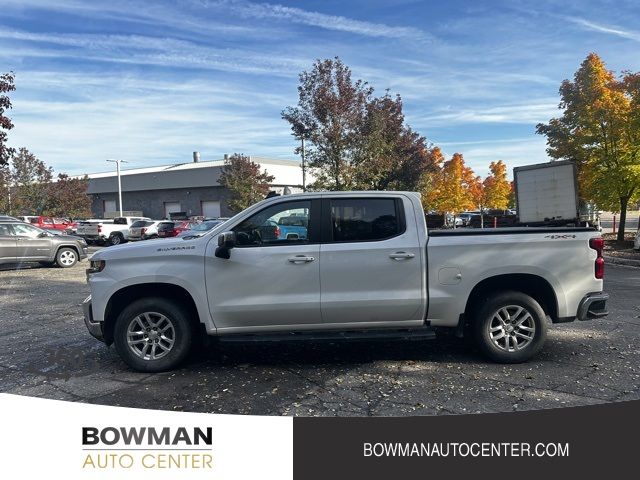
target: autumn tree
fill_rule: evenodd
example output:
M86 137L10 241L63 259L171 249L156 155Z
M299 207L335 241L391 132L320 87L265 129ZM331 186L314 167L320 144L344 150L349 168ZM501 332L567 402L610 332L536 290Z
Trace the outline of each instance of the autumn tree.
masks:
M467 167L464 161L463 155L459 153L455 153L450 160L444 161L441 170L433 176L431 183L432 187L427 193L427 198L428 208L442 213L451 212L455 213L474 208L474 199L472 195L472 190L477 180L471 168Z
M298 90L299 98L297 107L287 107L282 113L282 118L291 124L293 134L299 139L304 131L311 145L307 151L309 167L317 180L310 187L314 189L345 190L353 189L354 183L354 162L360 146L360 131L367 113L367 105L374 90L361 80L352 81L350 70L338 57L334 59L317 60L309 72L305 71L300 74Z
M88 177L78 178L71 178L67 174L60 173L55 181L50 183L48 191L48 203L42 214L51 216L77 218L86 218L91 216L91 200L87 193L89 182Z
M14 212L20 212L24 214L41 214L47 206L49 199L49 191L50 183L53 177L53 172L51 167L46 166L46 164L25 148L20 148L18 152L11 158L11 162L9 170L9 176L12 193L12 207Z
M360 144L354 163L354 178L355 188L363 190L417 190L424 175L437 169L426 139L406 125L402 101L399 95L392 97L388 92L382 97L372 99L367 105L367 114L361 127Z
M547 151L552 158L574 160L578 167L581 196L588 200L593 200L601 207L620 211L620 228L617 240L624 240L627 206L640 195L640 131L637 123L640 116L638 90L638 74L627 73L619 80L608 70L599 56L591 52L576 71L573 81L563 80L559 92L561 99L559 107L563 112L560 117L551 119L548 124L538 124L536 132L547 137Z
M7 109L8 111L12 107L10 99L8 95L3 95L15 90L14 79L14 73L10 72L8 73L0 74L0 167L7 165L11 156L15 153L15 149L8 147L6 143L8 136L6 132L14 127L9 117L4 115Z
M484 191L483 206L488 208L504 210L508 207L511 190L511 185L507 177L507 168L505 164L501 159L496 162L491 162L489 167L490 173L482 182Z
M392 96L387 92L381 97L373 97L374 90L364 80L353 80L349 69L339 58L315 61L311 71L300 73L299 98L297 107L287 107L282 113L282 118L289 122L294 136L308 141L307 155L310 169L316 180L310 187L314 189L331 190L358 190L417 189L424 173L435 169L431 161L431 153L425 138L406 125L402 101L400 95Z
M269 185L275 177L267 173L267 171L261 172L260 165L252 161L249 157L242 154L234 154L226 160L219 179L220 185L230 190L231 196L228 202L228 206L232 211L237 212L242 210L265 198L269 190Z

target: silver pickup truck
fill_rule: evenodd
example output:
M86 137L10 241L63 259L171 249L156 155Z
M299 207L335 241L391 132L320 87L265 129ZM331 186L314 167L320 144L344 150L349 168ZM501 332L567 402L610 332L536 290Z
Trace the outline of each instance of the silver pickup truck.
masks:
M549 324L596 318L606 315L607 294L602 292L604 271L603 240L596 230L585 228L543 229L529 228L428 231L419 195L411 192L327 192L283 196L261 201L198 238L190 237L118 246L94 253L87 273L92 295L84 302L85 322L91 334L108 344L113 343L123 360L139 371L158 371L173 368L184 359L199 334L216 335L223 339L328 337L430 336L437 329L451 329L459 335L471 335L482 353L497 362L524 362L543 348ZM281 217L306 217L306 235L287 238L274 234Z

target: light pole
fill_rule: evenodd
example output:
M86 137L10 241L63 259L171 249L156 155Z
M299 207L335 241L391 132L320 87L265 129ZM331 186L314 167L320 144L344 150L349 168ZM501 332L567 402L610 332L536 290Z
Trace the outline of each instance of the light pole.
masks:
M107 159L106 161L114 163L116 163L117 178L118 184L119 207L120 216L122 217L123 216L122 193L121 182L120 167L120 163L129 163L124 160L116 159Z
M301 140L301 144L302 166L302 184L303 192L306 192L306 170L305 149L305 137L306 131L302 134Z

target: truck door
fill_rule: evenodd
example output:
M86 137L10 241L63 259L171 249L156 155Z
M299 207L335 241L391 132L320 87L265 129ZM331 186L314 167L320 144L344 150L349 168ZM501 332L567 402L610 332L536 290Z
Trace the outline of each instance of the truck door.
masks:
M207 247L205 270L207 293L211 314L217 328L264 327L290 326L321 323L320 309L319 240L320 200L286 200L270 204L235 226L230 226L236 235L236 246L231 250L229 259L216 258L214 254L217 244L217 238L212 238ZM283 236L279 223L279 219L293 216L308 218L308 235L294 238Z
M415 219L405 219L405 200L409 206L409 200L402 197L369 197L351 197L323 198L322 236L320 273L321 285L321 307L323 323L341 324L373 322L396 323L402 321L415 321L421 323L424 310L424 302L422 290L423 275L421 261L421 251Z

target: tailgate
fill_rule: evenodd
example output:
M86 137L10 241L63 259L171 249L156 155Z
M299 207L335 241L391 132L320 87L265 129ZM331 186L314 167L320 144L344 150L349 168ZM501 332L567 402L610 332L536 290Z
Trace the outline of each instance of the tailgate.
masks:
M98 236L99 232L99 226L97 225L79 225L77 228L77 235L94 236Z

